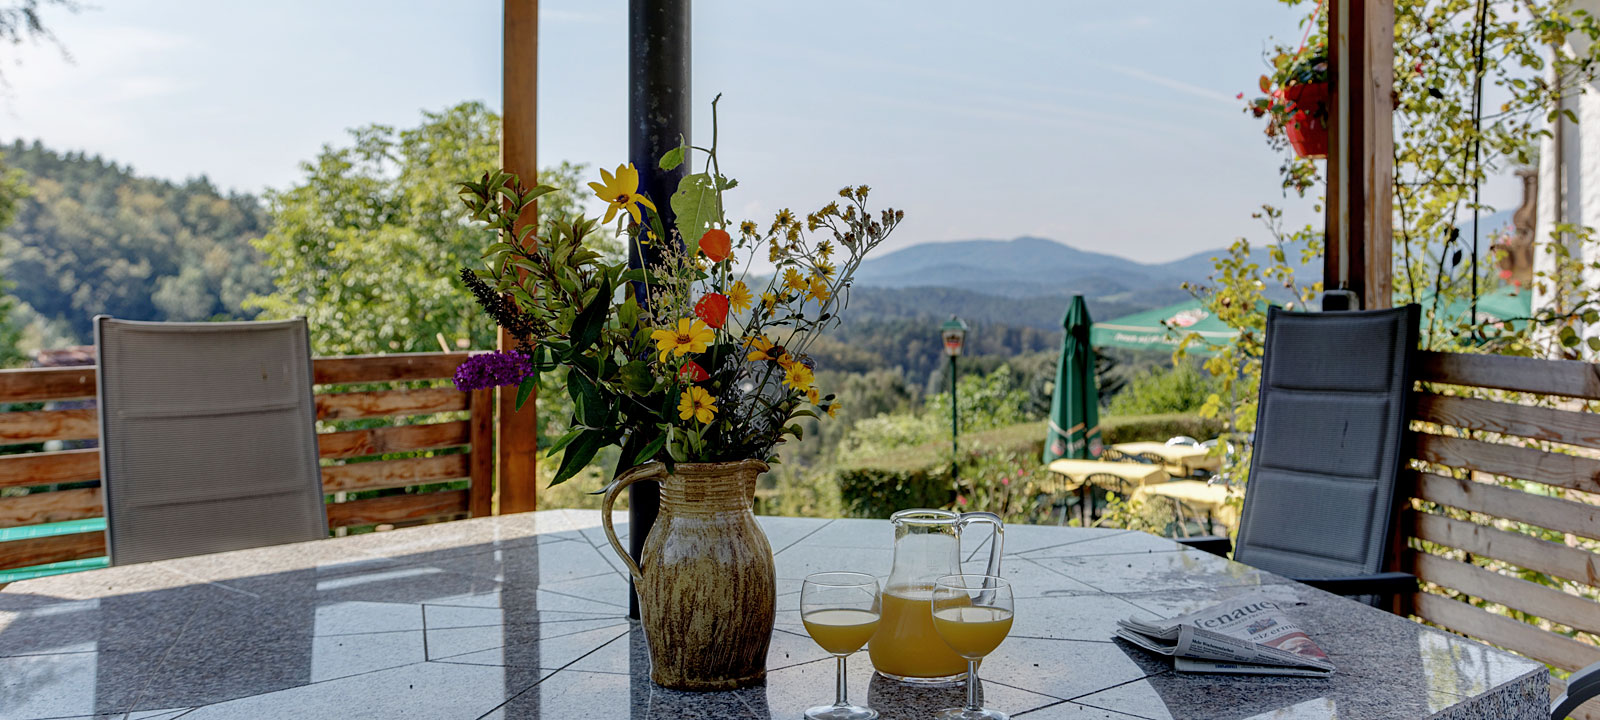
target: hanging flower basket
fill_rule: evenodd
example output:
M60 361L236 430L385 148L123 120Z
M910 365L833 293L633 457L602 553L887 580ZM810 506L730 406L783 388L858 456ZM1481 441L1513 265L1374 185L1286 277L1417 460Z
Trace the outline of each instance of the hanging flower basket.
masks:
M1295 151L1301 158L1316 159L1326 158L1329 150L1329 136L1328 123L1330 111L1329 85L1326 81L1288 86L1281 89L1274 96L1287 106L1286 118L1282 122L1283 131Z

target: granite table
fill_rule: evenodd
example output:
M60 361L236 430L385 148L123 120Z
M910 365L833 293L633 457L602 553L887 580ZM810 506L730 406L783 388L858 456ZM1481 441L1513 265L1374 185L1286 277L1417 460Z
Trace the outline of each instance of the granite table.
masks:
M779 614L763 686L697 695L652 686L642 631L627 619L627 584L592 511L550 510L27 580L0 590L0 719L113 718L152 720L235 718L480 720L524 718L798 718L805 707L832 701L834 664L805 634L797 613L801 578L813 571L843 569L886 575L891 563L892 532L888 521L760 518L777 556ZM983 702L1021 719L1234 718L1543 718L1548 704L1546 668L1539 664L1147 534L1116 530L1012 525L1005 534L1003 571L1018 591L1013 634L983 665ZM1293 612L1339 667L1331 679L1176 675L1165 660L1110 638L1116 618L1137 614L1172 616L1259 587L1294 601ZM890 718L919 718L962 701L963 688L910 689L874 675L864 651L850 660L849 691ZM989 540L981 529L966 540L967 567L977 571Z

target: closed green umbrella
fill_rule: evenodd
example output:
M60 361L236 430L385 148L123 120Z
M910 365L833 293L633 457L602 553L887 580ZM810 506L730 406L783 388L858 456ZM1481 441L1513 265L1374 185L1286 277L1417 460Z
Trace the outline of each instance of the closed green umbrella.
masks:
M1095 359L1090 343L1092 322L1084 298L1080 295L1074 297L1063 320L1065 332L1058 364L1043 460L1046 464L1058 458L1096 458L1102 450L1098 417L1098 393L1095 375Z

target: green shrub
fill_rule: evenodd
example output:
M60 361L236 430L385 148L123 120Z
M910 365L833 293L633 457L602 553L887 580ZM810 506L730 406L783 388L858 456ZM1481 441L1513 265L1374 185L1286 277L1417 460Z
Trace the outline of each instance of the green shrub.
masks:
M1191 362L1180 362L1173 367L1148 369L1135 376L1124 390L1113 397L1108 408L1109 415L1136 415L1196 412L1203 406L1209 396L1217 391L1217 384L1210 375Z

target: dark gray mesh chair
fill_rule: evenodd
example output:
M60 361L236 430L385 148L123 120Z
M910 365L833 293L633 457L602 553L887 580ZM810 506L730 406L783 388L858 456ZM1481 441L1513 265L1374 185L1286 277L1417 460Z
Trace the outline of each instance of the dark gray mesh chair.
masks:
M1345 595L1375 596L1415 590L1415 579L1406 573L1384 572L1395 537L1398 479L1405 466L1403 449L1419 330L1419 308L1415 305L1389 310L1345 312L1297 313L1271 307L1268 316L1253 458L1233 559ZM1191 543L1209 550L1219 549L1215 538Z
M209 323L158 323L123 321L100 315L95 318L102 474L108 523L107 542L112 564L123 564L326 538L327 525L318 457L308 333L306 321Z

